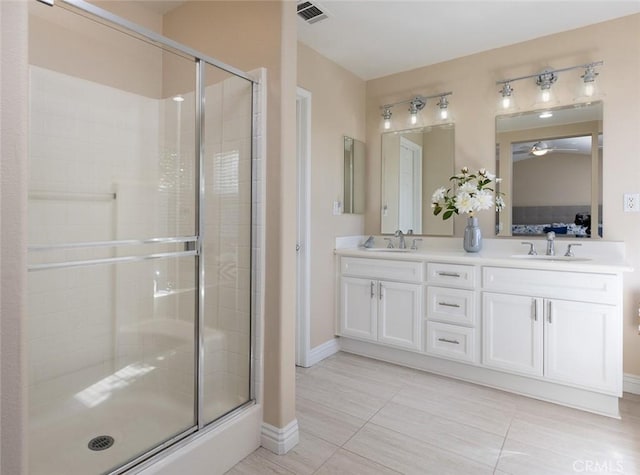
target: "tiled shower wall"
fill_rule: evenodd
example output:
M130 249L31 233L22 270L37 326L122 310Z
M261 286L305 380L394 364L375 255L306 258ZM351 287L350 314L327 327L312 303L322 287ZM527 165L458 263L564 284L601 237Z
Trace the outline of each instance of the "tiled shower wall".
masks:
M30 200L30 245L189 235L195 235L193 95L184 94L185 102L147 98L88 81L31 66L31 189L40 198ZM139 360L154 366L162 387L192 389L186 369L193 366L192 330L195 301L193 257L128 264L96 266L29 273L30 353L30 383L34 384L97 365L104 371L113 371ZM241 399L247 391L249 376L249 312L251 196L251 110L236 105L250 100L251 85L242 79L231 78L207 88L207 117L218 118L206 124L206 248L207 294L205 320L207 344L205 365L207 398ZM81 255L86 258L121 256L123 251L117 249ZM212 408L209 416L214 417L218 409ZM68 193L79 193L70 199Z
M159 226L155 218L162 213L138 215L136 220L128 220L127 213L140 201L144 201L144 188L123 193L119 187L134 187L133 179L139 184L157 181L158 129L159 101L37 67L30 66L30 159L29 246L121 239L129 239L141 231L150 237ZM116 316L115 285L115 268L105 265L61 270L29 272L29 300L30 380L32 384L83 368L111 361L114 353L114 332ZM110 257L104 251L81 254L83 258ZM39 253L30 253L36 260ZM127 302L131 309L135 302Z

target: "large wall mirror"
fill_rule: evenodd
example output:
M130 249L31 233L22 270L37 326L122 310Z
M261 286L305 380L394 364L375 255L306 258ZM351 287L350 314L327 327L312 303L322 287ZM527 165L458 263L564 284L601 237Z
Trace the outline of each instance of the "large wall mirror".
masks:
M343 212L347 214L364 214L365 206L365 143L344 135L344 186L343 190L344 196L344 205Z
M507 206L501 213L497 213L496 233L500 236L542 235L549 231L554 231L558 237L602 237L602 154L603 150L602 121L602 102L544 110L496 117L497 171L502 180L499 190L507 194Z
M381 224L381 234L393 234L397 229L406 233L410 230L415 234L453 236L453 220L444 221L440 216L433 216L431 205L431 194L439 187L447 184L454 171L454 124L434 126L386 133L382 134Z

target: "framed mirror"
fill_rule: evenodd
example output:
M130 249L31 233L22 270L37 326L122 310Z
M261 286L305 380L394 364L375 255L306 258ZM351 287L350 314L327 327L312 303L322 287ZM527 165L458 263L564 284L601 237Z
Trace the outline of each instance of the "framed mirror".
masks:
M602 102L584 104L496 117L496 147L498 176L502 178L499 190L506 193L506 208L496 215L496 235L501 236L514 236L543 235L549 231L554 231L557 237L586 238L603 236L602 221L602 166L603 146L602 123Z
M447 183L454 172L454 124L448 124L391 132L382 134L381 226L381 234L393 234L397 229L406 234L411 229L414 234L448 236L453 236L453 220L444 221L440 216L434 216L431 207L431 195L437 188Z
M344 204L343 213L350 214L364 214L365 206L365 144L350 137L344 136L344 183L343 194Z

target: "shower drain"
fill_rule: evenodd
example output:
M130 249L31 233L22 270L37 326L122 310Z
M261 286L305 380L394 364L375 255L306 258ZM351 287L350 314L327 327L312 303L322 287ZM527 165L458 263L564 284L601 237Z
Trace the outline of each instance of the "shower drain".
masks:
M100 435L90 440L88 444L88 449L95 451L100 451L105 450L111 447L114 443L114 438L110 436L106 435Z

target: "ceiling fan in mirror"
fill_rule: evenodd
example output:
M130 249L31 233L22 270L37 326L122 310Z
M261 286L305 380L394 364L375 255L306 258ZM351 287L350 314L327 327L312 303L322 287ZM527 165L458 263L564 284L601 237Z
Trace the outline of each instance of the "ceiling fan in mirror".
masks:
M558 141L537 141L532 143L524 143L519 145L514 151L514 155L518 155L522 158L535 156L536 157L543 156L551 152L564 152L581 153L581 148L577 147L569 147L560 143L554 143Z

